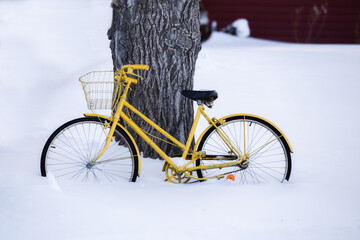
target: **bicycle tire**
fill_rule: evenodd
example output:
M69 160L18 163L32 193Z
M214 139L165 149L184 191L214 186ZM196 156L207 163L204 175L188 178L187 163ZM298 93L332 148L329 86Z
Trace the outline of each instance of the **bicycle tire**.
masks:
M50 171L55 178L68 179L83 182L113 182L121 180L125 180L135 182L138 175L139 163L139 158L134 144L128 135L121 127L117 126L114 133L114 139L110 144L106 152L97 160L95 166L88 163L97 156L104 146L109 128L105 129L104 124L107 120L94 117L84 117L69 121L61 126L50 136L45 145L42 152L40 167L42 176L46 177Z
M219 169L197 170L197 174L199 178L204 178L216 176L223 174L232 174L236 182L245 184L250 183L257 184L271 182L282 182L285 180L289 180L291 172L291 162L290 147L282 134L277 128L266 121L255 116L241 115L237 115L224 118L225 124L217 123L217 127L222 130L242 155L246 148L246 153L250 153L249 162L246 166L237 166ZM207 155L229 155L229 149L217 134L216 128L212 126L204 133L197 148L197 151L205 151ZM197 159L196 166L211 164L223 163L230 160L207 160Z

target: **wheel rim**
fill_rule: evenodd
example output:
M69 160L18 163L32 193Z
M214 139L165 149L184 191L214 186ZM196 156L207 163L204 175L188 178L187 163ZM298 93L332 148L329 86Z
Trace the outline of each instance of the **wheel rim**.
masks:
M249 162L246 167L240 166L218 169L203 170L200 175L203 177L208 177L223 174L232 174L235 178L235 182L246 184L253 184L279 182L283 182L287 173L288 167L288 158L287 151L280 136L276 133L268 126L258 121L250 119L239 118L225 123L219 127L231 141L240 154L249 156ZM229 148L222 142L215 129L199 144L199 149L204 151L209 155L229 155ZM204 160L200 160L197 165L215 164L226 161Z
M134 156L128 143L122 134L117 130L115 130L114 139L105 153L94 165L89 162L95 158L102 149L105 144L106 139L109 129L104 129L103 124L97 121L89 120L75 123L65 128L55 136L48 148L46 156L46 172L51 172L56 178L82 182L112 182L122 180L130 181L133 177L134 171Z

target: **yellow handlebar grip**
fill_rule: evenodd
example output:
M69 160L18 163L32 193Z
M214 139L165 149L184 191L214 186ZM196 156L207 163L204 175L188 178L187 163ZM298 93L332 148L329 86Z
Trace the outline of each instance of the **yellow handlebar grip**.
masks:
M149 66L147 65L135 64L137 65L126 65L122 66L121 70L127 69L131 69L136 70L134 69L143 70L149 70Z

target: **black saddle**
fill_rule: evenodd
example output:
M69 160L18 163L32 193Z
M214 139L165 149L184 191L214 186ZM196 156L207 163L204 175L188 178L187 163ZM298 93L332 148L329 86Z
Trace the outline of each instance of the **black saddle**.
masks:
M203 103L210 108L212 107L213 103L213 101L217 99L218 97L218 95L216 91L215 90L211 91L198 91L188 90L184 90L180 92L182 95L191 99L195 101L199 101L202 103Z

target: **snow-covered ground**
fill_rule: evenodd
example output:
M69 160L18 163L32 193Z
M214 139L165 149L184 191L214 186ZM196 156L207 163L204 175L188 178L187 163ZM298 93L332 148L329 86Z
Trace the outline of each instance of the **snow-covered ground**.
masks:
M80 75L92 70L112 69L112 62L106 33L111 21L110 0L0 0L0 227L0 239L72 240L115 239L215 239L223 238L240 239L348 239L360 239L360 110L360 75L360 45L309 45L282 43L249 38L243 39L216 33L204 45L197 62L195 89L216 89L220 95L209 115L219 117L234 113L252 113L269 119L285 132L293 147L293 170L290 183L267 185L237 185L227 181L210 181L198 184L178 185L163 182L162 160L142 159L142 175L136 183L91 184L73 184L40 177L39 166L41 150L50 133L61 124L88 111L78 79Z

